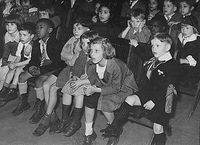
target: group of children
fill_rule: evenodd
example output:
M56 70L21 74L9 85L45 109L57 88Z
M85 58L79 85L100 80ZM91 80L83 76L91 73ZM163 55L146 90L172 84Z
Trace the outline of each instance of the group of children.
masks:
M102 130L104 138L109 136L108 145L117 144L120 136L123 131L122 127L126 123L130 111L136 106L141 106L149 111L150 119L153 123L153 128L154 136L151 145L164 145L166 141L165 131L168 126L168 114L172 112L166 100L168 96L175 92L176 79L179 74L179 80L182 84L191 86L196 84L199 79L199 52L198 47L200 42L198 34L198 21L192 14L193 6L186 0L181 0L180 5L180 19L175 18L177 6L173 0L165 0L162 14L157 9L153 17L153 8L150 13L152 15L145 19L145 12L141 9L135 9L130 14L131 19L127 23L127 27L118 37L130 40L130 45L135 47L133 51L141 58L143 66L145 70L147 81L143 88L139 89L132 72L125 63L115 57L116 51L108 39L100 36L102 30L107 33L109 29L105 29L104 24L108 24L111 13L109 8L105 5L100 5L99 18L92 29L91 22L86 18L80 18L76 20L73 26L73 36L67 41L63 47L53 34L55 27L55 23L48 17L40 18L35 24L28 22L24 22L19 15L13 14L6 16L4 21L5 23L6 33L4 37L4 51L3 56L0 61L0 107L17 98L19 91L19 101L17 107L11 112L15 116L19 115L24 111L29 109L30 105L28 101L28 79L35 79L36 102L33 108L34 112L29 121L32 125L41 122L33 132L33 136L41 136L49 128L49 134L59 133L63 132L66 137L72 136L81 126L81 119L84 109L85 115L85 133L83 145L91 145L97 136L93 128L94 117L96 109L101 111L104 115L108 123L108 127ZM61 89L62 95L62 115L60 120L56 113L58 98L58 93ZM152 3L159 3L155 0L150 0L149 6L152 7ZM117 115L113 112L118 111ZM116 32L112 29L110 32ZM176 29L181 26L180 30ZM101 25L101 27L94 27Z

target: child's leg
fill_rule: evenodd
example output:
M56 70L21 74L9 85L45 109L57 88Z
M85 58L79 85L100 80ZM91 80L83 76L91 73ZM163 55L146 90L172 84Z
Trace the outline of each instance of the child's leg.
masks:
M22 68L24 67L17 67L14 72L14 77L12 77L12 73L9 72L6 78L4 85L4 87L9 87L9 91L6 93L7 94L3 96L5 97L0 100L6 101L8 102L17 98L17 86L19 75L22 74L20 73L24 71L23 70ZM12 84L11 82L12 80Z
M110 124L113 122L114 118L114 113L112 112L104 112L103 110L103 113L105 116L109 125Z
M35 83L36 85L35 89L36 91L37 104L36 110L32 116L29 121L29 123L34 124L39 122L44 115L45 113L44 104L45 106L44 92L43 87L42 87L44 82L48 79L49 75L42 75L38 77Z
M53 111L56 105L57 101L57 93L58 87L56 87L56 83L54 83L50 86L49 91L49 95L50 95L47 102L49 103L47 103L47 107L46 114L44 116L42 121L33 133L33 135L38 136L40 136L44 134L46 130L50 127L50 123L52 123L58 119L55 111Z
M19 76L19 82L18 84L19 88L20 100L18 105L14 111L12 112L14 116L21 114L22 112L30 108L30 104L28 102L28 95L27 90L28 92L27 80L32 77L33 77L27 70L26 72L22 72Z
M75 104L72 115L72 118L69 124L69 126L67 126L67 127L64 131L64 135L68 137L73 135L81 126L82 109L83 105L83 100L84 96L83 95L79 95L77 96L73 96L75 97L74 100L74 104ZM65 101L66 102L71 102L71 98L72 99L70 96L72 95L67 95L68 97L67 96L68 100L67 98L68 101L66 101L64 95L63 97ZM70 105L72 103L68 104Z
M6 76L9 70L8 66L2 66L4 67L0 67L0 91L1 89L2 91L3 85L5 81ZM0 62L0 64L1 64L1 63Z
M153 125L154 137L151 144L154 145L158 145L156 144L161 145L165 145L166 141L166 136L164 131L163 126L157 123L154 123Z
M95 140L97 136L95 132L93 130L93 123L95 112L95 110L97 106L100 95L100 93L94 93L93 95L85 97L84 100L85 98L85 120L86 118L85 125L85 131L84 144L90 144Z
M50 75L48 79L43 83L44 96L45 98L46 104L48 104L50 95L50 89L51 85L55 83L57 79L57 77L56 76L52 74L53 75Z

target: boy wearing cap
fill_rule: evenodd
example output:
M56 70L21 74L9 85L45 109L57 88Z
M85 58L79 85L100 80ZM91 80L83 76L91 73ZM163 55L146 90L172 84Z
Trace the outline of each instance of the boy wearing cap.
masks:
M177 46L178 51L176 60L178 61L179 65L179 77L180 75L179 82L183 85L187 87L193 88L197 87L195 85L198 81L200 77L199 72L199 51L200 39L197 34L198 34L198 21L194 16L190 15L183 18L183 19L181 22L181 32L178 36L178 41L179 39Z

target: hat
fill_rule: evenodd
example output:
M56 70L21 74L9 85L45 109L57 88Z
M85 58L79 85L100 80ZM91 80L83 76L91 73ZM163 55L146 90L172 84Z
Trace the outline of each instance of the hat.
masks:
M191 15L189 16L184 17L182 21L181 22L182 24L186 24L194 27L194 29L195 27L198 32L198 20L196 19L197 18Z

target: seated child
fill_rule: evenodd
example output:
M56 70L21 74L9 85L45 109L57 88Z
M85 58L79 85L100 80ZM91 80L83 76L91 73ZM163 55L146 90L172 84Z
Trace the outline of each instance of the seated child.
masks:
M1 60L0 61L0 90L2 90L5 79L7 74L9 70L8 64L15 61L17 57L15 55L17 46L19 42L19 30L21 26L24 21L23 20L19 15L15 14L11 14L5 18L5 27L7 32L6 33L4 37L4 52ZM1 94L0 96L2 96Z
M200 73L199 68L199 49L200 39L198 35L198 22L196 18L193 16L192 15L184 17L181 23L181 32L178 36L178 41L179 39L177 46L178 51L176 61L180 64L179 67L180 68L179 81L183 83L182 85L186 85L187 87L196 88L195 84L199 81L200 76L199 73Z
M151 33L147 26L145 25L146 21L145 18L145 14L143 10L141 9L136 9L131 12L131 18L132 19L128 20L127 25L128 25L126 29L121 33L120 33L118 37L130 40L130 39L134 39L138 41L143 43L147 43L149 40L149 36L150 38Z
M121 106L117 115L111 125L101 131L104 133L103 136L112 138L110 144L114 144L118 142L119 137L123 130L122 127L127 121L129 114L129 112L133 109L132 106L143 106L147 110L149 110L149 117L153 124L154 137L151 144L154 145L165 145L166 140L166 136L164 131L166 126L168 122L167 113L171 113L171 108L166 106L167 99L166 94L170 93L174 91L175 77L176 79L177 71L176 62L171 55L169 51L171 47L172 40L169 34L165 33L157 33L151 41L152 46L152 50L154 57L144 63L144 67L146 68L146 75L149 81L147 83L145 87L134 94L127 97L124 102Z
M162 1L156 0L149 0L148 5L148 9L145 11L147 12L146 17L147 21L150 21L156 14L160 12L162 3L160 2Z
M74 25L73 32L74 36L69 39L64 46L61 53L61 59L68 65L57 70L57 71L50 75L50 77L44 82L43 86L45 99L47 107L46 114L44 117L44 121L49 119L48 118L51 116L56 116L55 107L57 100L57 93L58 89L63 88L64 85L68 82L71 77L71 75L80 76L82 72L81 70L79 71L82 67L82 62L76 60L80 57L82 53L80 53L81 51L80 38L83 33L90 30L89 29L90 27L92 22L86 21L89 20L84 18L81 18L77 19ZM43 121L33 133L33 135L37 136L41 136L50 126L50 132L52 135L53 131L52 129L54 127L49 125L51 124L47 122L45 124ZM66 105L71 102L69 102L63 101L63 110L64 118L63 115L60 123L61 125L66 123L66 115L69 116L65 114L66 108L70 108L71 105ZM63 100L68 99L67 97L63 96ZM69 106L69 107L65 107L65 106ZM61 129L64 130L64 129L65 128Z
M90 46L90 55L91 59L87 64L87 69L88 81L83 81L92 84L86 88L85 93L87 95L84 99L85 103L85 116L86 120L85 125L85 130L84 145L91 145L94 140L98 137L93 129L93 121L96 108L101 111L102 111L106 118L109 124L113 122L114 116L114 111L119 108L127 96L135 93L138 89L133 74L127 66L120 59L114 58L115 50L107 38L98 37L91 41ZM77 79L77 81L75 84L81 83Z
M111 4L108 3L110 2L105 2L107 3L102 3L100 7L99 8L97 21L98 22L94 23L92 30L97 32L101 35L111 36L116 37L119 35L120 31L120 30L117 25L116 26L112 19L114 14L113 13L113 8Z
M28 102L28 93L27 86L28 88L27 80L30 78L36 77L35 85L36 85L35 89L36 91L37 105L35 109L35 111L31 118L29 122L34 124L35 123L39 122L45 113L44 106L45 102L44 97L43 87L42 89L43 84L50 75L62 66L62 62L60 58L61 48L62 48L59 41L53 37L52 38L51 34L54 28L54 25L52 21L44 18L37 21L36 28L36 35L37 33L39 39L33 42L33 47L32 52L31 59L24 69L25 71L20 74L18 83L19 89L20 98L19 103L14 111L12 112L14 116L20 115L22 112L30 108L30 104Z
M17 47L15 56L17 57L15 61L10 63L8 66L9 68L9 70L6 76L2 91L0 93L2 96L0 99L0 106L2 106L8 103L8 102L17 98L17 88L18 78L21 72L23 72L23 68L28 64L31 58L32 46L32 40L34 36L35 32L35 24L29 22L25 22L21 27L19 30L20 37L20 41Z

